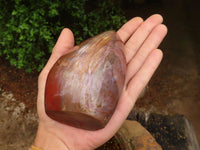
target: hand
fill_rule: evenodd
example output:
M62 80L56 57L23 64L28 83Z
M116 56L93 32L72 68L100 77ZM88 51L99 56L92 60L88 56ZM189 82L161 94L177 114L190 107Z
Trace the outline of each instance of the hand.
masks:
M126 57L127 65L126 79L124 91L122 93L119 102L115 111L112 117L106 127L100 130L94 131L89 131L72 127L67 125L62 124L53 120L46 115L44 105L44 94L46 79L49 71L55 62L63 55L71 51L74 47L74 40L73 33L68 29L63 29L57 42L54 48L51 56L48 62L41 73L39 77L38 85L38 101L37 106L39 118L39 123L37 135L35 140L34 145L44 150L70 150L87 150L94 149L98 147L107 141L116 133L127 117L129 113L133 107L135 103L137 98L150 79L154 72L158 66L162 58L162 52L159 50L157 48L167 33L167 29L165 25L161 24L163 20L160 15L153 15L145 21L138 17L132 19L121 27L117 32L124 43L125 44L125 48L124 52Z

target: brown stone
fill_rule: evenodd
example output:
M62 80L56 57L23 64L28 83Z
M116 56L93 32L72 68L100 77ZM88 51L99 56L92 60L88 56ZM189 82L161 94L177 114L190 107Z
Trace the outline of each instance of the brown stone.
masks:
M133 150L131 149L138 150L162 150L161 146L157 143L155 139L141 124L136 121L132 121L126 120L120 129L119 128L118 135L118 139L119 137L120 141L123 141L125 147L124 148L128 150Z

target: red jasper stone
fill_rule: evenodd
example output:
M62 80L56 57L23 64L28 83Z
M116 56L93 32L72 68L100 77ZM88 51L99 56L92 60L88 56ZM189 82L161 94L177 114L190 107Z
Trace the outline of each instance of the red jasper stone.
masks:
M123 51L124 45L118 36L115 31L108 31L89 39L78 45L77 49L61 57L54 65L50 71L47 78L45 90L45 111L49 117L57 121L71 126L88 130L97 130L103 128L108 122L114 112L123 89L125 80L126 62Z

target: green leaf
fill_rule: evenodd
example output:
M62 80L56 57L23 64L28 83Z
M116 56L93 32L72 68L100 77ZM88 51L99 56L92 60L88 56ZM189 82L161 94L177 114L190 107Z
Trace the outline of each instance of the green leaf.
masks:
M53 47L58 38L61 31L64 27L70 28L74 33L75 39L77 44L88 38L97 34L104 31L112 29L117 30L126 20L121 9L114 4L112 0L99 0L95 1L85 0L69 0L61 1L57 0L53 1L43 0L44 1L34 0L15 0L11 1L6 1L7 5L0 6L0 14L2 14L0 17L1 21L0 28L1 33L0 38L1 38L0 45L0 55L4 54L11 64L19 68L24 68L28 72L35 70L40 71L43 67L51 53Z

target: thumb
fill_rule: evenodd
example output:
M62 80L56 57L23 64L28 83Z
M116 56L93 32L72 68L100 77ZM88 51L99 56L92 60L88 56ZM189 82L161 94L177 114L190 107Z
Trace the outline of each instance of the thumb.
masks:
M72 50L74 46L74 38L73 34L71 30L67 28L64 28L61 33L53 49L51 56L46 65L44 69L43 70L49 71L57 60L62 56L66 54Z
M61 33L54 47L52 52L53 54L56 53L56 54L61 56L65 54L70 50L73 48L74 44L74 38L73 34L71 30L67 28L64 28Z
M63 29L57 41L55 46L54 47L51 55L46 65L40 74L38 80L38 100L37 107L39 116L41 119L41 116L45 116L44 107L44 93L45 85L47 77L48 74L50 70L57 60L63 55L67 53L71 50L73 49L74 45L74 37L72 31L66 28L64 29Z

